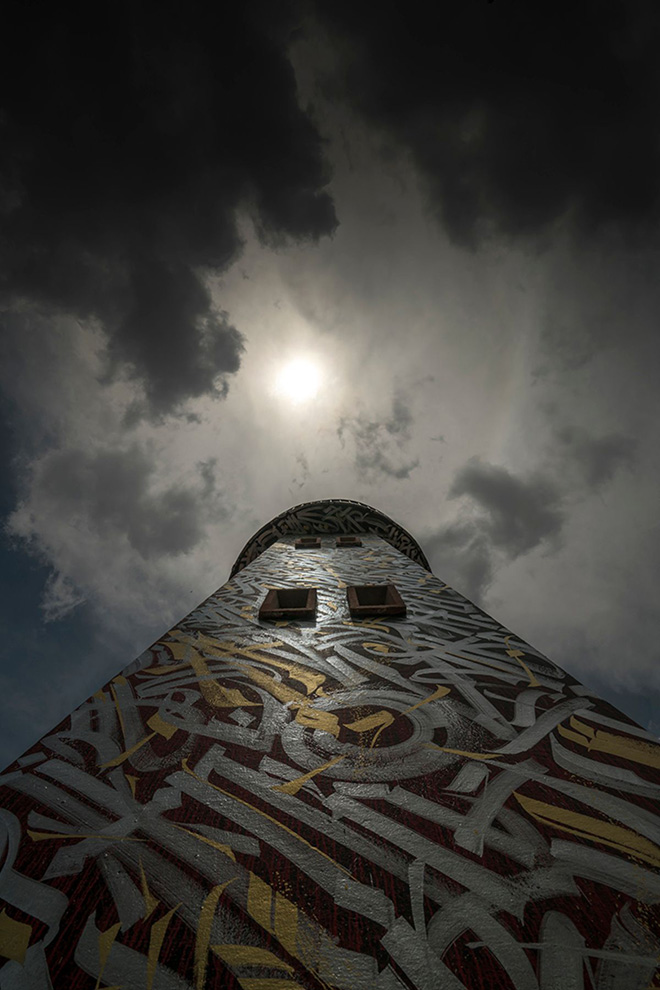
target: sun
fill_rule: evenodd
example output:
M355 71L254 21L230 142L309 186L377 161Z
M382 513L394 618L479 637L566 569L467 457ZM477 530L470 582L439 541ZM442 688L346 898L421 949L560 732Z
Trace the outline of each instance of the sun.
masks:
M275 386L277 394L296 404L313 399L318 392L321 382L321 374L317 365L309 359L301 358L289 362L282 368L277 376Z

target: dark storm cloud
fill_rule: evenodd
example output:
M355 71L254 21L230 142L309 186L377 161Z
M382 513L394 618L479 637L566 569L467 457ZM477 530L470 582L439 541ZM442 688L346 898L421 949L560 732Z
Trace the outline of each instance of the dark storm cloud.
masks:
M472 458L458 470L448 492L448 499L464 499L462 515L422 540L433 568L473 600L480 602L491 585L499 562L515 560L542 545L551 551L559 550L562 530L567 517L565 507L569 500L573 503L600 491L611 482L621 467L633 468L637 444L631 438L616 434L595 437L583 428L570 425L557 428L555 432L559 445L551 450L541 470L524 478L518 477L505 468Z
M285 51L295 20L294 4L159 4L39 6L38 11L16 1L6 12L0 47L0 201L3 231L0 241L0 300L6 307L24 299L46 311L99 320L109 336L108 369L111 376L121 368L144 384L148 410L155 415L173 411L189 397L223 393L226 375L238 370L243 338L224 312L215 311L202 275L225 268L237 258L242 247L236 224L237 207L250 210L263 243L318 239L337 227L333 205L324 188L328 181L321 138L297 102L295 76Z
M195 486L175 485L158 492L152 490L155 461L136 445L126 449L112 449L92 454L79 450L57 451L45 456L36 468L31 483L32 491L49 510L60 517L77 520L81 525L102 536L126 540L144 559L187 553L197 546L204 536L206 522L211 518L221 518L224 511L216 485L213 461L207 461L198 465L199 480Z
M410 428L414 422L410 409L401 395L397 394L393 399L391 415L382 420L370 419L362 410L356 416L345 416L340 419L336 434L344 448L346 435L350 436L355 446L355 466L359 476L381 474L397 479L407 479L420 462L417 458L411 459L405 456L405 446L410 440Z
M494 547L513 558L528 552L541 542L555 537L559 534L564 520L559 489L546 477L540 475L524 480L516 477L504 468L472 459L457 474L448 493L449 499L467 495L483 514L480 525Z
M376 14L370 5L338 0L315 0L314 9L337 49L336 68L321 81L321 90L330 100L345 99L382 133L385 153L401 148L410 154L422 179L431 208L457 243L474 246L490 229L511 235L538 233L563 215L571 215L575 228L585 233L608 221L649 230L657 223L660 183L660 154L657 119L660 84L660 7L651 0L606 3L592 2L544 7L531 4L468 2L455 4L381 3Z
M539 473L526 479L518 478L504 468L486 463L475 458L468 461L457 473L447 495L451 499L465 497L471 509L476 509L476 513L446 525L422 542L433 566L443 578L457 585L470 599L480 602L493 580L497 556L513 560L545 542L556 549L564 520L561 491L544 475Z
M492 581L494 574L494 566L491 547L488 539L477 522L457 522L445 526L422 543L434 571L442 579L456 585L465 596L475 602L481 602Z
M566 426L558 431L558 438L578 465L583 475L585 484L590 491L597 491L612 479L620 467L632 468L636 459L637 442L633 439L619 434L612 434L599 437L592 437L583 429L573 426Z

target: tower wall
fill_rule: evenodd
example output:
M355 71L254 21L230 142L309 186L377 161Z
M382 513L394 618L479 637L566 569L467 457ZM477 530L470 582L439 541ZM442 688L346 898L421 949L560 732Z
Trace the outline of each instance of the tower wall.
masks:
M296 550L293 530L234 569L233 578L0 775L0 989L193 988L396 990L400 988L645 989L653 984L658 952L660 747L655 739L444 583L408 554L363 525L362 547L336 549L330 517L319 549ZM268 588L316 587L318 603L315 621L258 621L258 611ZM346 586L395 583L407 607L406 617L351 619Z

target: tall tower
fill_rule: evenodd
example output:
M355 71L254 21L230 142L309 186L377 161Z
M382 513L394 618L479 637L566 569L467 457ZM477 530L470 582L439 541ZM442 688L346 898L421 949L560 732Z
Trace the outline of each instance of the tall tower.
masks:
M225 584L11 766L0 778L0 990L225 990L411 990L645 990L654 983L660 945L660 747L655 739L432 574L416 540L381 513L359 502L329 500L299 505L268 523L245 547Z

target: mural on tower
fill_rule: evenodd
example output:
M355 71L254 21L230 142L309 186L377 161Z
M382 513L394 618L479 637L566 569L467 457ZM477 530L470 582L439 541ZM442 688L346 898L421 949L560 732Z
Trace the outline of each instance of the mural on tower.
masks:
M659 985L660 948L660 746L657 740L444 583L397 543L412 538L354 522L368 507L334 501L319 503L315 526L298 524L297 534L320 533L322 548L296 550L294 530L245 548L229 581L0 775L0 990L202 990L208 988L255 990L462 990L640 990ZM345 595L347 586L394 583L406 603L406 617L352 620ZM258 621L258 610L269 588L316 587L318 603L315 621ZM362 532L362 547L336 548L333 532Z

